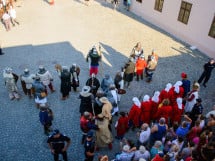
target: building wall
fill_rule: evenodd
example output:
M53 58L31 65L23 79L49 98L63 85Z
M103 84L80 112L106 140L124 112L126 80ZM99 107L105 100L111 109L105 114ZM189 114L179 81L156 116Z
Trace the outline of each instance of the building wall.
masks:
M215 38L208 36L209 31L211 26L211 24L215 15L215 0L183 0L192 4L192 7L187 25L177 20L182 0L164 0L163 8L161 12L154 10L155 0L142 0L142 3L137 2L136 0L132 0L131 8L131 12L132 12L140 16L146 20L170 33L174 35L183 41L188 43L192 46L196 46L199 50L203 52L209 56L215 58Z

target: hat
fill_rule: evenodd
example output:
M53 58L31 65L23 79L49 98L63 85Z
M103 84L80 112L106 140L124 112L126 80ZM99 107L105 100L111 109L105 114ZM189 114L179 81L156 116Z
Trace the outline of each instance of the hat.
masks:
M181 78L187 78L187 74L183 72L182 74L181 72Z
M85 116L89 116L91 114L89 112L85 111L83 115Z
M128 145L124 145L123 147L123 151L127 152L128 150L129 152L130 147Z
M139 150L142 154L143 153L146 151L145 147L141 145L139 148Z
M102 103L107 103L108 101L109 100L105 97L102 97L98 100Z
M89 93L91 88L89 87L91 86L85 86L83 87L81 92L84 93Z
M53 135L59 134L61 132L57 129L56 128L53 132Z
M89 131L87 134L87 136L88 138L92 138L93 136L93 131Z
M101 113L96 116L99 118L104 118L104 115Z
M201 104L202 100L201 98L197 98L196 100L199 104L200 102Z

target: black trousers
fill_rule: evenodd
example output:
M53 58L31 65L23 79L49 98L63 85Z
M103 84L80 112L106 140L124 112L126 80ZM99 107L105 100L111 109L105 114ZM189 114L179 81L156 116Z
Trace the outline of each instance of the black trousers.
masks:
M62 154L63 158L64 161L68 161L67 156L67 152L66 151L62 152L63 151L59 152L55 152L54 155L54 161L59 161L59 154Z
M204 84L206 84L210 78L211 75L212 74L204 71L200 77L198 81L198 83L201 83L203 80L204 79L203 85Z

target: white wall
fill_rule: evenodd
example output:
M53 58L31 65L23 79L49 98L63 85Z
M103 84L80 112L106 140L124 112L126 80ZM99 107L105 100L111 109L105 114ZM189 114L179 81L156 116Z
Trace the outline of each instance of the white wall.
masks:
M211 57L215 57L215 38L210 37L208 35L213 18L215 15L215 0L183 0L190 3L191 3L192 7L189 19L187 25L177 20L182 0L164 0L163 8L161 12L154 10L155 0L142 0L142 3L137 2L136 0L132 0L131 11L140 16L146 20L172 34L191 45L197 46L198 49L206 54Z

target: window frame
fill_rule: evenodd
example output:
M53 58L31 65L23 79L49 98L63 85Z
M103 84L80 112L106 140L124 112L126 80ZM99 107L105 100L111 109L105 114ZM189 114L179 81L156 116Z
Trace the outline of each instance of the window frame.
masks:
M162 12L164 1L165 0L155 0L154 10L161 12Z
M178 16L178 21L179 21L185 24L188 24L189 19L192 8L192 4L188 2L184 1L182 1L181 4Z
M213 38L215 38L215 14L214 17L212 21L208 35L209 36Z

